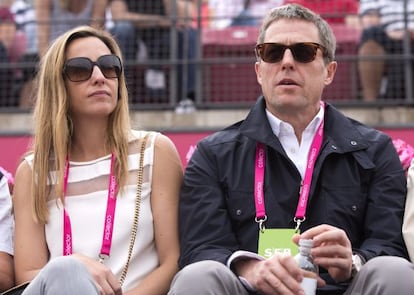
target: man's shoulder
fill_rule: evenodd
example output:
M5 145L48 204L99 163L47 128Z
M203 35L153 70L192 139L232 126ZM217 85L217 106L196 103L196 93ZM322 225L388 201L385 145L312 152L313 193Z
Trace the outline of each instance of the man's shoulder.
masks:
M355 128L364 138L368 140L372 139L376 139L380 138L385 139L389 139L390 137L389 135L382 131L374 127L368 125L359 121L350 118L351 123Z
M362 122L353 118L349 117L338 110L331 106L328 111L326 117L326 127L327 133L331 136L335 138L344 138L351 139L354 141L362 143L367 146L381 142L383 143L389 141L390 137L384 132Z
M203 139L201 141L203 144L212 145L227 143L237 141L241 140L240 139L241 134L240 131L240 126L243 121L240 121L223 129L214 132Z

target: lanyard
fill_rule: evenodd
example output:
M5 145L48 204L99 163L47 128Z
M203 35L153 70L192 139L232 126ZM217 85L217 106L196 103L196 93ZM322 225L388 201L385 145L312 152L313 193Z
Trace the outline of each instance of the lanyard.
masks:
M261 143L258 142L256 148L255 171L255 177L254 192L256 212L256 216L255 220L259 225L259 229L264 232L264 223L267 219L265 210L264 197L264 183L265 163L265 159L266 155L265 146Z
M99 260L102 264L106 257L109 257L112 240L116 203L116 199L117 184L115 176L113 171L114 161L114 153L111 156L111 164L110 169L109 184L106 213L105 217L103 234L101 250L99 256ZM64 222L63 245L63 255L71 255L73 250L72 249L72 232L70 218L65 208L64 209L63 214ZM67 158L65 167L63 189L63 193L65 197L68 183L69 169L69 159Z
M322 120L313 139L309 152L306 168L299 195L299 199L294 219L296 226L295 230L298 231L301 223L305 220L307 203L308 203L309 193L313 175L314 165L322 144L324 120ZM264 231L264 222L268 219L265 211L264 196L264 181L265 165L266 149L264 144L258 142L256 147L255 170L255 179L254 192L256 212L256 216L255 220L259 225L259 230Z

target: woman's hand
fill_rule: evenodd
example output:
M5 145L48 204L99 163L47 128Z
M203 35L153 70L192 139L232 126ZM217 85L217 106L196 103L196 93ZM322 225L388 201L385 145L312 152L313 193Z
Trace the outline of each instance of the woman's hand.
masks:
M101 295L122 295L122 290L119 281L108 267L101 263L86 256L79 254L73 254L73 257L77 259L83 263L87 268L94 280L98 290Z

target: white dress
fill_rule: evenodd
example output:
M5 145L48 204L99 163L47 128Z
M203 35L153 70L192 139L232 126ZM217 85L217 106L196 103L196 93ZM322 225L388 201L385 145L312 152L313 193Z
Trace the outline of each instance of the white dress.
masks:
M80 253L97 260L101 249L108 192L108 181L110 169L111 155L106 156L89 162L70 162L70 167L65 205L66 211L71 218L73 253ZM147 142L144 157L144 172L138 230L128 271L123 286L124 291L135 287L144 277L158 266L159 262L154 241L153 215L151 209L151 188L155 138L158 133L152 133ZM127 260L134 214L137 184L137 172L139 165L139 147L137 139L146 135L144 131L133 131L129 143L129 155L128 159L129 175L128 184L125 189L118 194L117 199L112 242L110 257L105 260L105 264L112 270L116 277L120 278L122 270ZM52 200L48 202L50 213L49 223L45 226L46 237L51 259L63 255L63 213L61 201Z

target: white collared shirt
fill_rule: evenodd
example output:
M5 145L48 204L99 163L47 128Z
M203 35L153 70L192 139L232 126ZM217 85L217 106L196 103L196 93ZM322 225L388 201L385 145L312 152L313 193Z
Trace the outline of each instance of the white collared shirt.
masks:
M299 143L294 132L294 130L291 124L282 121L271 113L266 108L266 114L272 129L273 133L278 137L281 144L288 156L296 166L301 175L302 179L304 178L305 170L306 168L309 150L320 123L324 116L324 109L325 108L321 107L316 115L308 125L303 132L302 137L302 141Z

